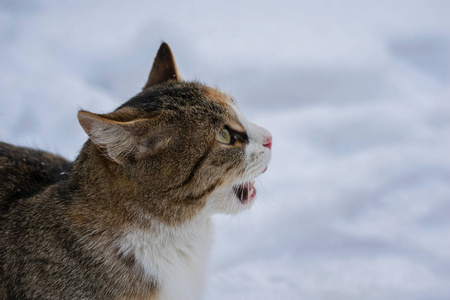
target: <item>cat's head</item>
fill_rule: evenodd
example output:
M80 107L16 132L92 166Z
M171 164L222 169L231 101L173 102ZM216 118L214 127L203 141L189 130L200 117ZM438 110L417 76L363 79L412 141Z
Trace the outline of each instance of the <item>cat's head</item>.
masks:
M246 120L232 97L216 89L197 82L185 82L180 77L171 51L168 45L163 43L158 52L148 79L143 91L125 103L112 113L99 115L81 110L78 115L79 122L98 150L98 155L110 163L116 165L122 176L135 187L135 192L142 206L164 219L177 218L181 220L190 218L201 211L229 213L235 213L249 207L256 194L254 179L266 170L270 159L272 138L268 131Z

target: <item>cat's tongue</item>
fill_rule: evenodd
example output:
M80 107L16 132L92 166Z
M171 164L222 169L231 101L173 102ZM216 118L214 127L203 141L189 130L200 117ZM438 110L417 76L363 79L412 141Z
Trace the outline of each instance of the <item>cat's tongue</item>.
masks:
M246 204L256 196L256 189L254 186L254 181L250 182L249 182L239 185L238 185L233 188L236 195L240 201L241 203Z

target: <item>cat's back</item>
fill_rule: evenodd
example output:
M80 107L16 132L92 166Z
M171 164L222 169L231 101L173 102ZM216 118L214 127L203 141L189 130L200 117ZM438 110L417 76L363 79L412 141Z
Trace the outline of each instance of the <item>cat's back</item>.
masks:
M71 168L71 163L60 156L43 151L22 147L0 142L0 215L7 213L16 202L37 194L49 186L66 178Z

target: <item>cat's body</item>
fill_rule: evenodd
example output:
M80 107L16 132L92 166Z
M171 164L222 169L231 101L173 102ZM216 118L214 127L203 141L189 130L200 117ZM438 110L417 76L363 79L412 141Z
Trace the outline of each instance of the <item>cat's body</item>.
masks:
M0 144L0 174L0 178L9 182L0 183L2 189L12 182L13 186L0 194L2 213L0 232L0 299L201 299L211 239L210 215L217 213L235 213L251 206L255 193L253 179L266 170L270 158L271 136L267 131L245 120L230 97L200 83L181 81L169 47L163 43L158 53L148 80L143 91L110 114L98 115L83 111L78 114L79 123L90 137L73 164L50 154ZM13 161L29 161L33 156L32 172L12 171ZM29 187L26 194L17 195L13 192L26 184L33 176L41 178ZM47 161L39 160L48 154Z
M50 185L67 178L67 174L71 168L71 163L63 158L59 156L43 151L23 147L19 147L0 142L0 216L8 212L11 207L21 200L35 195Z

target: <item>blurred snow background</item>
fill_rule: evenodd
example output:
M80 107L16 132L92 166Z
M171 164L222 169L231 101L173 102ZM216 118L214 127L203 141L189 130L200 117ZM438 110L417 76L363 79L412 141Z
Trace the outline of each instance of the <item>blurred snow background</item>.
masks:
M237 1L136 1L102 0L98 1L0 0L0 140L21 145L43 148L73 159L86 137L76 121L76 110L81 108L100 113L111 111L139 91L145 82L154 56L161 40L168 42L174 51L181 72L186 79L197 79L217 86L233 95L251 120L269 129L274 136L273 159L268 171L259 181L259 197L251 210L237 216L216 216L216 238L205 299L450 299L450 0L379 1Z

